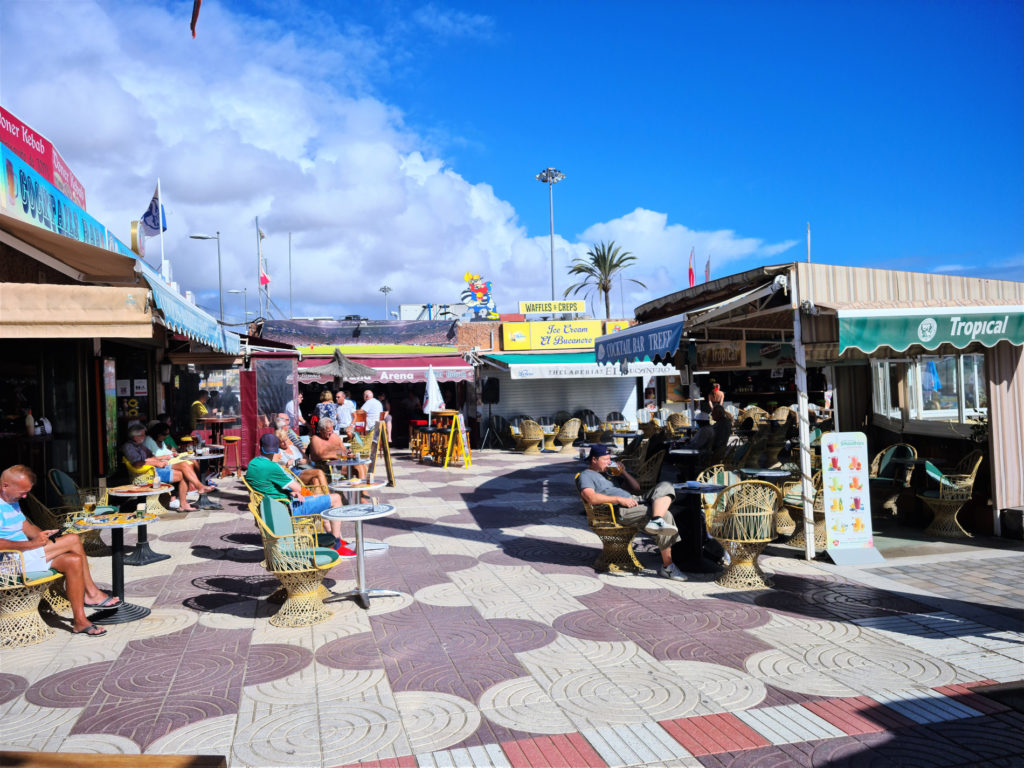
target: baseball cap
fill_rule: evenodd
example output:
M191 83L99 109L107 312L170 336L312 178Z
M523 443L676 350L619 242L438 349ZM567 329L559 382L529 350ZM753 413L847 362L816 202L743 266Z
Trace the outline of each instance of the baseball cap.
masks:
M264 455L272 455L278 453L280 450L280 442L276 435L270 433L266 433L260 439L260 452Z
M608 447L602 444L596 444L591 446L589 454L589 458L596 458L610 454Z

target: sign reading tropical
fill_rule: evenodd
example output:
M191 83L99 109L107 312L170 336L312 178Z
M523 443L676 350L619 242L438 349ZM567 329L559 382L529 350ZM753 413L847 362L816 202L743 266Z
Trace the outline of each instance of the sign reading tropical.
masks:
M975 341L989 348L1002 340L1008 340L1012 346L1024 344L1024 306L992 306L988 307L940 307L923 310L853 310L839 312L839 354L853 347L869 354L881 347L889 347L896 351L904 351L917 344L928 350L935 350L945 343L961 350Z
M555 350L593 348L596 338L602 335L602 322L595 320L567 321L509 322L502 324L503 350Z
M582 313L586 312L586 302L583 300L567 300L563 301L533 301L519 302L519 312L523 314L549 314Z

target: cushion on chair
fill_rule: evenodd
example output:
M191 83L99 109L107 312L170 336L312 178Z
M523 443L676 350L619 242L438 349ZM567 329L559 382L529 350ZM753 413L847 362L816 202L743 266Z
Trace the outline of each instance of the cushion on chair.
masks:
M53 569L49 569L44 571L30 571L24 574L24 579L26 583L29 583L41 580L45 580L57 575L59 575L59 572Z
M294 533L290 511L287 505L279 500L264 497L260 507L263 520L269 530L276 536L282 536L289 535Z
M57 488L60 495L72 495L77 493L78 489L71 477L61 470L53 468L50 472L51 479Z

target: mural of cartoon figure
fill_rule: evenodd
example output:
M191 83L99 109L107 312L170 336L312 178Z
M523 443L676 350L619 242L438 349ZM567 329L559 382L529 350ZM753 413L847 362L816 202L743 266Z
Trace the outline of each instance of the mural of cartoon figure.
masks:
M463 276L468 285L461 295L461 300L468 306L475 317L485 319L495 319L499 318L491 291L492 285L490 281L485 281L478 275L468 272Z

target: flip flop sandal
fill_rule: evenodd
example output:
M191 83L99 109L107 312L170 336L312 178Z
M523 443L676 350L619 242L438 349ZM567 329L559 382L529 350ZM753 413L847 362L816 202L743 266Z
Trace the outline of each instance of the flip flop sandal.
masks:
M73 630L73 634L82 634L89 637L99 637L107 634L107 630L100 628L93 624L89 624L89 625L80 630Z
M96 609L97 608L107 608L112 609L118 607L122 602L114 595L109 595L106 599L98 603L90 603L86 602L84 603L85 607ZM117 602L110 602L115 601Z

